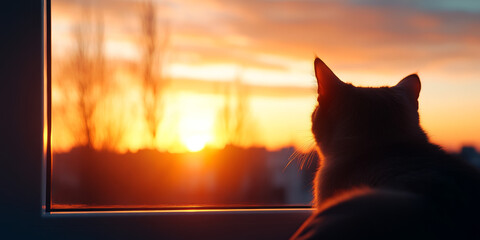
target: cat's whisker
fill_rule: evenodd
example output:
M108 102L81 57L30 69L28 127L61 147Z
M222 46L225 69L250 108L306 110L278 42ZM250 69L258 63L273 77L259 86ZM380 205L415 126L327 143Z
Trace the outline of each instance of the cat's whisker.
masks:
M311 164L315 159L315 151L311 150L309 150L305 155L305 157L303 161L300 169L303 169L305 167L307 168L311 166ZM312 149L312 144L311 144L308 149Z
M283 172L285 171L288 166L292 163L296 156L295 157L296 152L294 152L289 158L287 163L283 170Z
M306 168L307 167L308 169L311 165L313 161L314 159L315 161L315 156L314 151L310 151L308 155L307 164Z
M302 169L306 166L304 165L310 165L311 161L314 160L314 154L312 157L312 150L315 145L315 141L313 141L313 137L309 135L309 140L304 142L304 143L297 148L295 148L295 150L289 158L289 160L285 167L284 166L283 173L289 165L294 161L298 160L299 164L299 170L304 170Z
M288 160L289 160L285 167L284 166L283 173L289 165L295 160L300 157L300 154L296 149L289 158Z

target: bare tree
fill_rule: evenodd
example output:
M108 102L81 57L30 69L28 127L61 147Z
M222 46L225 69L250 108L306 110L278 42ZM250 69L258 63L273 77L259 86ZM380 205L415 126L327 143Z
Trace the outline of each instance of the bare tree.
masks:
M224 103L219 111L217 120L220 127L220 132L224 137L226 143L228 144L239 145L244 144L247 139L251 125L249 122L250 118L249 113L249 98L247 85L243 83L241 76L238 74L234 81L226 85L223 92L224 98Z
M85 13L85 18L75 25L72 30L74 41L74 48L67 66L67 71L75 89L77 96L75 104L79 113L82 127L83 137L84 144L89 148L93 148L96 131L94 116L97 106L103 94L102 89L105 89L104 84L106 83L105 72L104 35L104 25L101 16L98 16L94 29L92 29L92 25L88 9L84 9Z
M157 14L155 5L150 0L143 5L140 17L141 23L141 44L142 54L141 71L143 83L143 107L145 120L152 140L151 144L154 146L157 135L157 130L162 119L164 110L164 100L163 93L168 84L168 80L163 75L163 62L169 40L169 27L167 23L164 25L162 37L160 36L157 24Z

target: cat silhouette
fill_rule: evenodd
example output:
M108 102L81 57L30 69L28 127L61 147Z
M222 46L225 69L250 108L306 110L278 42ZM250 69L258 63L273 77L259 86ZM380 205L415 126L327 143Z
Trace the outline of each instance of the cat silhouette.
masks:
M419 123L418 102L421 86L420 80L417 74L408 75L395 86L375 88L358 87L342 82L321 59L315 58L314 65L318 88L318 103L312 115L312 131L318 148L320 165L314 180L314 203L317 209L290 239L480 239L480 174L478 170L461 160L448 155L438 146L431 143Z

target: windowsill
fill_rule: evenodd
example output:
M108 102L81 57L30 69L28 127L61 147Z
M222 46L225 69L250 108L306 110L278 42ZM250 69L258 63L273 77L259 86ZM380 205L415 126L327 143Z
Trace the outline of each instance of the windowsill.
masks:
M187 209L165 210L100 210L69 211L71 210L48 212L42 214L42 224L49 227L44 232L53 239L59 239L73 232L80 238L86 239L105 234L110 238L123 239L135 238L140 239L149 239L153 238L166 239L288 239L313 212L315 208L272 208L244 209L239 208L225 209Z
M251 209L243 208L221 209L174 209L172 210L168 209L150 210L152 209L143 210L139 209L133 210L120 210L116 209L108 210L89 210L91 209L57 210L44 212L43 217L62 217L66 216L70 217L83 216L100 216L123 215L160 215L205 214L264 214L286 214L286 213L290 214L294 213L299 214L311 214L316 208L300 207L288 207L286 208L259 208Z

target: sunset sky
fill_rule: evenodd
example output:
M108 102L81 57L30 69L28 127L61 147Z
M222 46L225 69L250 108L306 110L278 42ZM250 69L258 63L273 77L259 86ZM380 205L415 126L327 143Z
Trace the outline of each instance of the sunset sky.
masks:
M433 142L443 145L447 150L458 151L462 145L473 145L480 149L480 2L475 0L382 1L366 0L314 1L252 0L159 0L155 2L160 35L168 28L169 39L161 75L171 80L164 94L165 110L154 146L161 150L175 151L200 150L204 145L223 147L227 141L218 128L219 112L225 104L226 89L237 80L246 85L247 109L245 124L248 134L239 141L242 146L265 146L271 150L291 145L303 148L311 146L310 115L316 100L315 80L313 72L313 60L316 55L324 60L343 81L359 86L394 85L404 77L412 73L418 73L422 82L422 91L420 95L420 111L421 123ZM94 1L52 0L53 110L52 148L57 151L64 151L82 142L80 120L72 105L78 93L73 89L65 65L75 45L72 32L76 24L103 18L105 34L105 55L107 59L107 74L112 83L107 91L101 91L103 98L94 115L98 123L95 138L95 147L103 147L101 142L116 134L102 130L104 125L119 129L122 133L115 143L115 149L121 151L133 151L150 146L151 139L142 116L139 66L140 1L114 0Z

